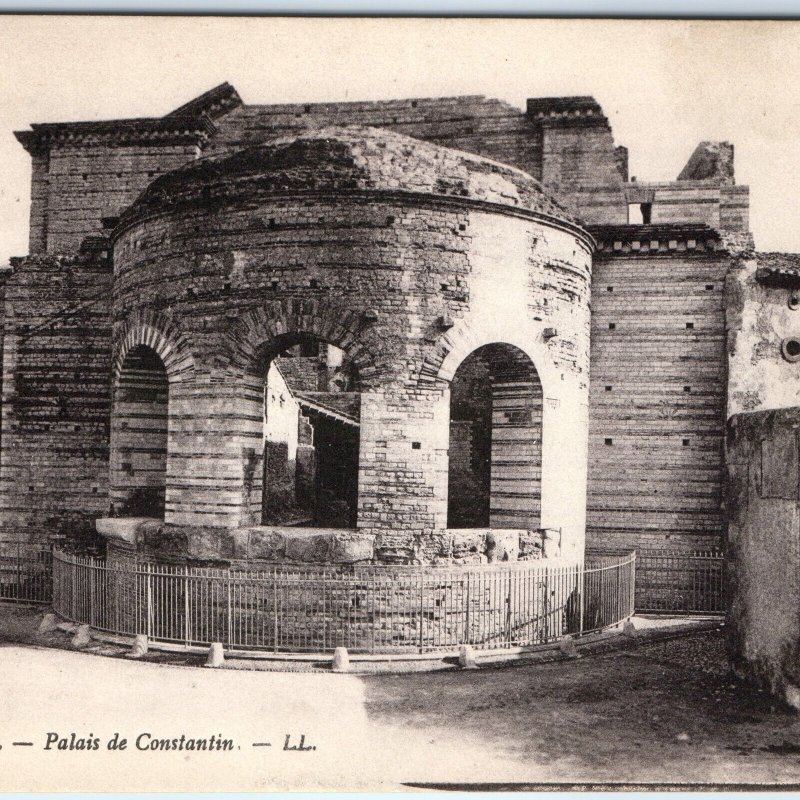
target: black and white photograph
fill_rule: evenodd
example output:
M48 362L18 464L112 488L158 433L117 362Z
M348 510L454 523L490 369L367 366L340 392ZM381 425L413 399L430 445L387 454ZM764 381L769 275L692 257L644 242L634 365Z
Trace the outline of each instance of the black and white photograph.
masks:
M363 792L791 789L800 787L800 60L800 24L789 20L75 15L0 15L0 792Z

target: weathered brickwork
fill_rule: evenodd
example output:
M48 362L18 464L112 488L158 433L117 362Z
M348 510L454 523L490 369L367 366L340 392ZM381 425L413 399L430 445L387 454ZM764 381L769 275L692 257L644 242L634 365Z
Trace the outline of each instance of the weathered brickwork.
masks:
M268 358L304 334L319 337L349 352L361 380L360 451L357 527L383 537L378 545L413 554L423 539L447 528L448 378L474 347L497 341L520 341L539 370L546 370L553 443L550 463L565 459L558 439L575 442L579 471L582 430L569 425L573 409L584 414L588 383L588 294L590 242L524 174L389 133L326 130L182 170L154 183L125 217L114 235L116 340L128 343L141 315L156 313L184 339L194 366L171 385L165 521L174 525L218 528L258 524L262 498L261 383ZM560 511L561 497L542 489L542 504L579 550L582 546L582 512ZM509 301L498 291L497 272L518 289L519 314L511 320L494 312ZM542 332L549 325L558 331L548 339ZM556 228L548 220L561 213ZM432 543L428 558L441 547Z
M108 510L108 460L110 405L109 369L111 357L111 327L109 303L113 276L108 258L101 255L86 254L69 257L41 256L15 261L6 285L3 364L2 449L0 456L0 529L5 537L46 538L59 534L91 535L95 518Z
M720 545L724 528L721 506L726 385L724 286L730 260L715 232L703 226L641 227L622 229L592 229L600 245L593 267L592 352L590 406L590 461L587 542L594 547L706 548Z
M793 361L784 352L795 332L794 284L778 254L754 254L748 229L748 188L735 185L731 144L701 142L676 181L651 183L629 179L627 149L615 144L607 117L592 97L532 98L523 109L479 96L354 103L248 105L225 83L162 118L37 125L16 135L32 157L31 257L15 261L4 303L0 502L2 530L26 538L90 530L97 516L157 517L147 546L202 559L279 556L300 562L335 552L342 561L479 563L496 552L515 558L546 529L567 556L581 556L585 528L592 546L696 548L723 543L723 436L726 413L768 406ZM264 526L264 381L270 360L311 336L347 351L360 381L356 480L322 515L314 505L323 458L328 482L348 481L330 456L338 439L318 426L325 453L316 453L312 423L301 426L293 469L267 465L267 501L294 507L289 484L318 523L352 530L301 536L270 550L274 530ZM482 422L458 412L458 368L482 347L509 345L533 366L527 377L503 381L489 369L491 392ZM321 392L319 377L308 372L305 389ZM497 545L497 530L508 529L508 544ZM461 530L465 518L483 538Z

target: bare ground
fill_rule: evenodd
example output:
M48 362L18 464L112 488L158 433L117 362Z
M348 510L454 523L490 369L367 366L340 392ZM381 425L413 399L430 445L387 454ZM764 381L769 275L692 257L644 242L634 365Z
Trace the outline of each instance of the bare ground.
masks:
M479 740L497 758L530 765L530 783L555 782L694 784L794 784L800 782L800 717L768 695L739 681L730 675L722 629L639 646L633 649L566 662L456 674L446 673L368 678L367 682L367 710L371 719L408 729L422 729L445 750Z
M143 703L143 719L157 719L185 685L187 705L190 698L218 696L218 689L237 693L236 715L225 719L230 704L222 701L214 711L223 727L236 724L247 736L282 703L281 719L292 720L300 713L308 731L320 730L320 760L326 751L350 779L338 776L337 787L390 789L413 785L463 787L489 784L517 789L556 784L800 785L800 717L770 697L731 676L722 629L658 642L639 642L632 648L559 662L461 672L372 676L294 675L195 669L203 661L197 657L171 656L155 664L43 651L42 645L64 649L69 638L67 634L34 635L39 616L33 610L0 607L0 654L13 652L12 669L2 676L11 695L21 680L46 686L52 677L52 707L66 720L71 712L62 707L64 664L82 664L79 676L113 690L82 695L82 713L98 727L123 707L115 697L115 679L131 702ZM286 761L276 760L270 774L251 788L295 787L293 773L281 771ZM333 787L332 772L311 772L300 788ZM180 711L175 718L191 727L196 711ZM237 774L236 790L250 787L246 770ZM181 783L178 774L166 788L199 788ZM120 649L96 647L96 654L119 655ZM32 645L28 670L24 650L11 643ZM100 774L86 789L105 788ZM23 721L29 713L22 705L13 712ZM197 707L210 714L205 698ZM153 676L175 676L167 683Z

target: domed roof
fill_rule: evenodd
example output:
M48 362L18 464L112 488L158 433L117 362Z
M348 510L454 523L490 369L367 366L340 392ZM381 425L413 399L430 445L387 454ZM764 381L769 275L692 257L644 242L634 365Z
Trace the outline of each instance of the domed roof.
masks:
M475 155L425 142L384 129L351 127L326 127L314 129L228 154L194 161L153 181L121 218L123 224L142 217L187 205L217 205L242 199L310 192L372 191L419 194L479 203L498 204L572 222L571 216L559 202L547 195L538 181L519 169Z

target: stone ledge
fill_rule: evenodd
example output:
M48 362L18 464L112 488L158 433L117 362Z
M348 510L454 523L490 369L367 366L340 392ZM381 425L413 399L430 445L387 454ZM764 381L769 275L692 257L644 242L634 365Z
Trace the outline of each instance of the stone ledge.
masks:
M424 534L401 531L391 534L382 531L330 528L257 526L235 529L171 526L155 518L133 517L129 518L103 518L96 521L96 530L112 544L135 550L151 557L182 558L197 561L246 561L279 564L388 564L475 565L557 558L560 554L561 532L556 529L447 529Z

